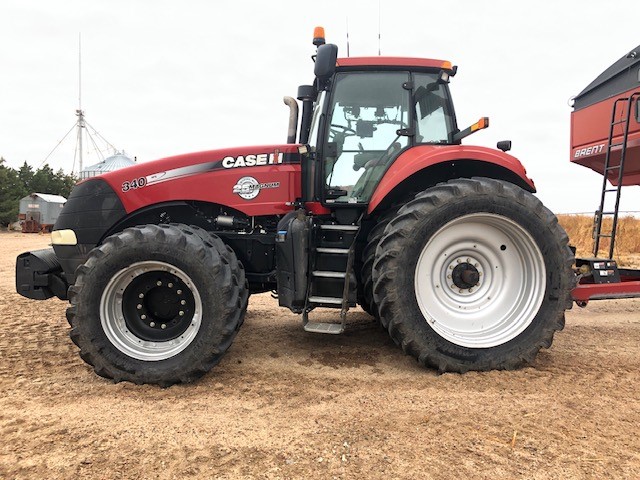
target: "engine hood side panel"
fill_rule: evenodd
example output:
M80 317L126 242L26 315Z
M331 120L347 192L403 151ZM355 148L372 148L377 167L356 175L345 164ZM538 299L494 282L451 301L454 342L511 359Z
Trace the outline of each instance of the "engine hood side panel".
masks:
M203 152L178 156L140 164L100 176L118 195L127 213L158 203L176 201L203 201L227 206L240 211L249 216L287 213L293 207L286 205L301 195L300 174L300 156L297 145L282 145L236 148Z

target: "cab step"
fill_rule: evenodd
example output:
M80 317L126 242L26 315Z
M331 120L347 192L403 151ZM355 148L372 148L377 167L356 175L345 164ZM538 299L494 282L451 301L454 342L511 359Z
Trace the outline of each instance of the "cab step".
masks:
M358 231L360 227L356 225L352 225L330 224L321 224L320 227L321 230L345 231L357 232Z
M357 284L353 266L355 251L355 240L360 228L359 225L330 223L315 223L310 244L309 268L311 272L307 288L307 296L302 315L304 330L308 332L327 334L340 334L345 331L346 319L346 314L349 308L356 305L356 290ZM309 321L309 313L316 308L340 309L340 323L329 323L313 321Z
M324 271L317 270L312 272L313 277L327 278L342 279L346 278L346 272Z
M327 334L342 334L345 329L343 324L330 323L316 322L310 321L304 325L304 330L308 332L314 333Z
M321 305L342 305L344 299L335 297L314 296L310 296L308 299L309 303Z
M349 251L349 248L341 248L321 247L317 247L315 252L327 254L344 255L348 255Z

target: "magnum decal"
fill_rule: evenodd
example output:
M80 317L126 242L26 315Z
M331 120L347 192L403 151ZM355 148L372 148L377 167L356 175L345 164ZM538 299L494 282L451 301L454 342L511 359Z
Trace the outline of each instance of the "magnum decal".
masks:
M280 182L261 183L253 177L246 176L239 179L233 189L233 193L238 194L242 198L246 200L251 200L257 197L261 189L276 188L280 187Z

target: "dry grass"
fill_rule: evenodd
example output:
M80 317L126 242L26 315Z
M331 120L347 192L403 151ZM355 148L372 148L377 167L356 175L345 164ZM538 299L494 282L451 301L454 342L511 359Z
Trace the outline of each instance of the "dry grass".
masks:
M619 218L618 222L614 256L618 261L620 265L633 266L640 266L640 219L629 216ZM576 256L581 257L593 257L593 217L584 215L558 215L559 222L568 233L571 245L577 248ZM603 238L600 245L600 255L608 256L609 244L609 239ZM611 229L611 219L605 219L602 229L602 233L608 233Z

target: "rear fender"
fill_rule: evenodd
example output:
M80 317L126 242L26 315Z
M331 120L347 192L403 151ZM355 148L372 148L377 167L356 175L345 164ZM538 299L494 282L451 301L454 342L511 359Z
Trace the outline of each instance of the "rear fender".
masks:
M456 145L450 146L423 145L404 150L385 173L373 194L368 207L368 214L380 207L391 203L388 198L407 194L416 189L420 191L442 181L460 177L482 176L507 180L532 193L536 191L533 180L527 176L525 168L518 159L506 153L485 147Z

